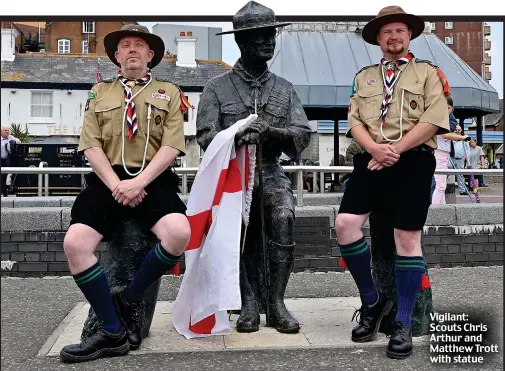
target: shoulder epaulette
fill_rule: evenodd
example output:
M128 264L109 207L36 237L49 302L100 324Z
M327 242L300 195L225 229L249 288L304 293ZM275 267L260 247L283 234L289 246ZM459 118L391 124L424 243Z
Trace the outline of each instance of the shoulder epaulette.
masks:
M433 61L417 58L415 58L415 62L418 63L426 63L430 65L435 68L437 68L439 67L432 62Z
M443 86L443 91L445 96L447 96L451 95L450 92L450 87L447 79L444 72L435 64L431 61L417 58L415 58L416 63L426 63L433 67L436 71Z
M175 85L177 84L175 84L170 80L165 78L161 78L157 76L153 76L155 80L162 82L168 82L173 84Z
M356 76L362 72L363 71L369 68L374 67L379 65L378 63L376 64L374 64L366 66L360 69L356 74Z
M167 82L173 85L178 89L180 93L181 103L181 110L184 114L186 112L188 108L190 108L194 109L195 107L189 103L189 102L179 85L173 82L168 79L163 78L155 77L156 80L162 82Z
M99 81L101 84L101 82L108 83L114 82L116 79L116 77L112 77L114 78L104 78Z

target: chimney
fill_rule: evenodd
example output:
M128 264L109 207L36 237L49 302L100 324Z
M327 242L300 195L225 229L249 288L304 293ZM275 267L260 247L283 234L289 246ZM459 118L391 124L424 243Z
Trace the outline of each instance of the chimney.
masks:
M177 46L177 55L176 66L182 67L195 68L197 67L196 60L196 42L198 38L193 36L191 31L187 32L181 32L179 37L175 37L175 42Z
M10 29L2 28L1 31L1 61L14 61L15 57L15 40L19 33L15 28Z

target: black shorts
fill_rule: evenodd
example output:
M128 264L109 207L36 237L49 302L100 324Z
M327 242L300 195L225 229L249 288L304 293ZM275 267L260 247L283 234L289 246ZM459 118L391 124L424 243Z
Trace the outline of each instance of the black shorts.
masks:
M152 181L145 189L147 194L140 204L133 208L119 204L113 197L111 191L94 172L86 174L86 186L76 198L71 211L71 224L81 223L91 227L104 236L103 240L108 241L121 221L125 219L135 220L143 228L148 230L167 214L176 213L186 214L186 206L177 193L179 177L169 169ZM125 172L123 168L114 166L113 169L121 180L133 178ZM137 172L139 169L129 169L130 172Z
M339 209L339 213L362 215L384 207L391 219L394 228L404 230L422 230L426 221L428 212L431 202L431 184L436 166L436 161L433 151L423 147L410 150L402 154L398 162L391 167L387 167L381 170L369 171L367 166L372 157L368 152L354 155L354 169L350 177Z

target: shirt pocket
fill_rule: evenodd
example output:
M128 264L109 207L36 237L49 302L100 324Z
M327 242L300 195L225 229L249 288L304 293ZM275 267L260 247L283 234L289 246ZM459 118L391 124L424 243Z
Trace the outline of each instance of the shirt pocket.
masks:
M97 100L95 107L95 113L97 116L101 131L103 139L110 138L116 135L120 135L121 131L122 117L121 115L122 111L122 103L121 99L103 98L105 99Z
M420 84L410 84L401 86L400 99L401 99L403 93L403 100L402 104L403 112L403 116L408 118L412 120L419 120L424 112L424 87Z
M224 103L220 106L224 127L227 128L234 124L238 121L247 117L248 115L248 111L245 105L241 102L230 102Z
M274 127L285 127L287 123L287 119L288 113L287 103L283 104L282 102L278 102L274 100L275 101L268 102L265 106L264 110L270 117L271 121L270 125Z
M357 90L355 94L360 98L358 102L358 109L360 118L364 121L377 120L379 117L380 112L380 108L383 98L383 88L379 86L372 87L368 87Z
M166 119L169 114L169 100L157 98L149 97L145 101L145 112L147 117L148 108L151 104L150 128L149 126L150 135L161 139L163 132L163 125ZM147 126L147 118L143 118L145 121Z

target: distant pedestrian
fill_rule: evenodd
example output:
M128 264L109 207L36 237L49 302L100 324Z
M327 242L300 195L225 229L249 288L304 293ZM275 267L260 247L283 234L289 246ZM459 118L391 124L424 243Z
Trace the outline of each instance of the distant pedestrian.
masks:
M13 140L18 143L21 141L19 139L11 135L10 134L10 130L8 126L1 126L1 167L7 167L11 166L11 153L10 144ZM2 196L8 196L7 181L7 174L1 173L1 181L0 185L2 194Z
M437 169L448 169L449 165L451 148L451 141L465 141L471 138L467 135L462 135L454 132L450 132L442 135L437 135L437 149L435 150L436 166ZM432 204L446 204L445 193L447 185L447 174L434 174L435 183L435 187L432 198ZM455 122L456 120L453 115L454 107L453 97L449 96L447 97L449 120ZM456 125L450 125L455 128L456 128Z
M485 169L485 154L482 147L478 146L476 140L472 138L470 142L470 151L468 154L468 158L467 160L473 169ZM477 187L487 187L487 185L483 185L483 179L479 176L475 176L477 183Z

